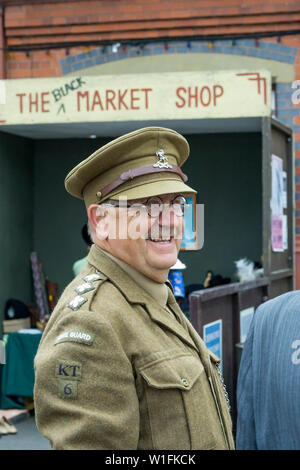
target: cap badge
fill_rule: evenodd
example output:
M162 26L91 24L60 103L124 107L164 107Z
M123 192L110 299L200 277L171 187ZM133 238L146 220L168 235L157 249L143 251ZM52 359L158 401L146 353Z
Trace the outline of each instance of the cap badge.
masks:
M158 168L172 168L172 164L171 166L170 163L169 165L167 156L165 156L164 151L165 150L161 149L156 152L156 156L159 157L159 161L155 164L153 164L153 167Z

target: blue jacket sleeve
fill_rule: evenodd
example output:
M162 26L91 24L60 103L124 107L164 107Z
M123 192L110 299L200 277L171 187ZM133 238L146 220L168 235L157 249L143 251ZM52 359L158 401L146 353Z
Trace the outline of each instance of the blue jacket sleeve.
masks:
M255 314L254 316L244 346L238 375L237 394L237 422L236 445L236 449L241 450L252 449L257 449L255 428L253 386L253 370L252 365L253 343L254 334Z

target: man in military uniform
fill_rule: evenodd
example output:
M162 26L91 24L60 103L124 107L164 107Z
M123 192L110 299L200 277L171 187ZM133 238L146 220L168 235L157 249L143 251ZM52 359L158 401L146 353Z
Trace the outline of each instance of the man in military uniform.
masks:
M49 439L54 449L167 449L234 449L230 415L218 369L218 358L208 351L203 342L179 308L167 279L169 268L175 264L180 246L183 228L183 217L186 205L184 195L196 192L185 184L186 178L180 168L189 155L189 147L186 139L173 130L156 127L149 127L130 133L112 141L98 150L71 171L65 181L67 192L85 200L93 242L88 258L88 265L64 291L45 329L36 358L35 408L37 425L41 433Z

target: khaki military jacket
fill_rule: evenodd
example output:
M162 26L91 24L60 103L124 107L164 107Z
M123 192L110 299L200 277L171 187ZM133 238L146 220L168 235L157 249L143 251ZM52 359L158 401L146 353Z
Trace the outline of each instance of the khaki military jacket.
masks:
M88 256L89 264L64 291L45 329L35 360L36 379L34 393L36 421L39 431L50 440L53 449L99 449L106 450L157 449L161 450L234 449L231 431L231 419L217 367L218 359L208 351L202 340L181 311L170 289L168 297L168 309L164 308L140 286L117 264L94 244Z

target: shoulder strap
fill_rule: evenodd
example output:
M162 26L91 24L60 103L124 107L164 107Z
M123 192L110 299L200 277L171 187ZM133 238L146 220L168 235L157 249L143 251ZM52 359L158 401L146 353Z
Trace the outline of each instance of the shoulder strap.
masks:
M85 309L89 310L92 301L95 294L100 286L107 278L101 273L97 270L94 271L96 272L85 275L74 289L74 297L65 307L73 310L74 311L78 311L84 304Z

